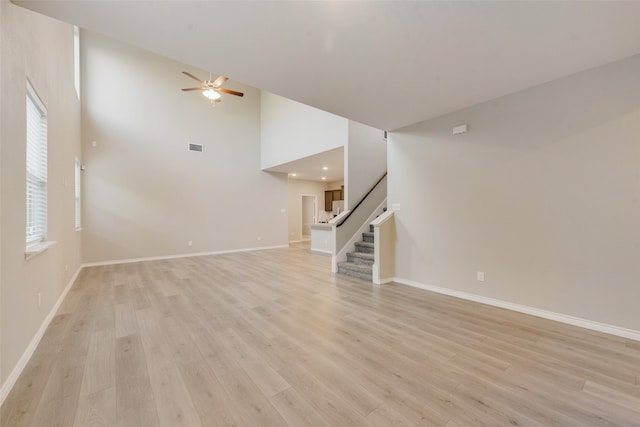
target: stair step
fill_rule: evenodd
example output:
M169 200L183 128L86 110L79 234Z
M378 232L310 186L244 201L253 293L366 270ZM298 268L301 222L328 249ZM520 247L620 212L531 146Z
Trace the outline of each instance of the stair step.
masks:
M369 230L372 234L374 231L374 227L371 223L369 226Z
M372 281L372 267L370 266L356 264L349 262L342 262L338 264L338 273L353 277L354 277L369 281Z
M369 242L372 243L374 242L374 233L372 232L363 232L362 234L364 243L365 242Z
M355 246L356 252L365 253L374 253L374 243L368 242L355 242Z
M362 265L373 265L374 261L374 254L372 253L353 252L349 252L347 255L347 261L351 263Z

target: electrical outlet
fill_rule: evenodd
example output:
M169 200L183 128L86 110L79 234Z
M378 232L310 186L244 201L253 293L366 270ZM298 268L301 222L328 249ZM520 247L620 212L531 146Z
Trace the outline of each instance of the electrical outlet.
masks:
M37 305L39 309L41 306L41 293L38 293L37 296Z
M481 282L484 282L485 280L485 276L484 272L477 272L477 280Z
M193 241L189 240L191 241L188 241L188 246L192 246L193 245Z
M65 264L64 271L67 272L68 270L68 264Z
M261 237L259 235L257 238L258 241L261 241Z

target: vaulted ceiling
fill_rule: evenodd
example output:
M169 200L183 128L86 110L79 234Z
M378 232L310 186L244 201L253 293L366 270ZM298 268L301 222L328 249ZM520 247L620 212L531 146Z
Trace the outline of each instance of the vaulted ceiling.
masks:
M410 1L196 1L14 0L17 4L59 19L247 84L381 129L392 130L616 60L640 53L640 2L592 1L436 1L430 2Z

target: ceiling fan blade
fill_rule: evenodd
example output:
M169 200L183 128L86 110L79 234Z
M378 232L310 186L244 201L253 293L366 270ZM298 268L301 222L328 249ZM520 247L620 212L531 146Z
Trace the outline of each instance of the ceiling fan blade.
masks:
M222 76L217 77L213 82L212 85L217 88L226 82L228 79L227 77L220 75Z
M221 88L217 89L221 92L229 94L234 95L241 97L243 97L244 94L241 92L239 92L223 88Z
M201 91L205 89L206 88L184 88L180 90L185 91L194 91L198 90Z
M190 77L204 85L205 83L205 82L192 74L188 72L184 71L182 73L187 76Z

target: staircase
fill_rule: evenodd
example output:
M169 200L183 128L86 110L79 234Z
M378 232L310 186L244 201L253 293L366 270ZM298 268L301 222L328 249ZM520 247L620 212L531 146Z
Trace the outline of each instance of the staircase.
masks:
M355 252L351 252L347 253L347 261L345 262L338 263L338 273L353 277L359 278L368 281L372 281L372 268L374 261L374 240L373 225L369 225L369 232L362 233L363 241L355 243Z

